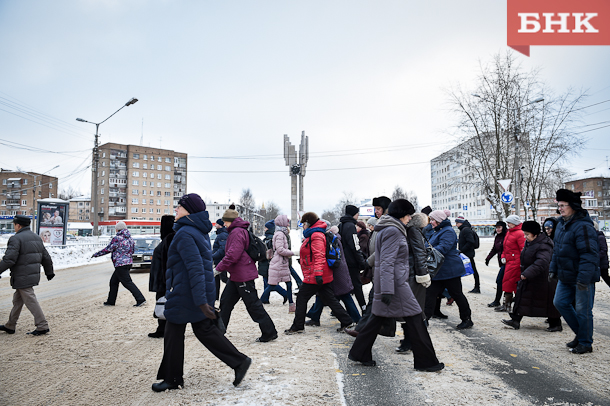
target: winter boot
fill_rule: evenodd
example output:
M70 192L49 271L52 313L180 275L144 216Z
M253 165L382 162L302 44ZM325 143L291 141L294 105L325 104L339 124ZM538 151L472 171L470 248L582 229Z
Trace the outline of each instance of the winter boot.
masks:
M291 314L294 314L296 310L296 304L294 303L290 303L289 306L289 312L287 313Z
M506 311L510 313L511 312L512 312L513 297L513 293L506 293Z
M503 304L495 308L494 307L494 311L499 312L508 312L510 307L510 303L512 302L512 293L505 292L504 295Z

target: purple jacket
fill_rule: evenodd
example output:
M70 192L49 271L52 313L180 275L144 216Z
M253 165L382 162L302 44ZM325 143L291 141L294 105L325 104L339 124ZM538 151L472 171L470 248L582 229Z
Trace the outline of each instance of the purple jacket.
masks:
M237 217L228 228L228 236L225 247L225 256L215 268L219 272L229 271L230 276L230 280L234 282L243 282L255 280L258 276L256 265L253 259L247 254L246 250L249 246L249 235L247 230L250 224L239 217Z
M352 292L354 288L350 275L345 255L341 255L339 267L333 270L333 280L332 285L335 296L341 296ZM337 233L337 237L341 246L341 252L343 252L343 248L341 240L341 235Z
M287 235L288 231L287 227L289 223L286 215L280 215L276 217L275 222L276 229L272 239L273 247L273 256L270 261L268 273L268 285L276 285L280 282L291 282L291 276L289 266L289 257L293 256L294 254L289 248Z
M133 264L133 254L135 245L130 233L126 228L117 232L110 242L107 247L93 254L93 257L97 257L112 253L111 257L115 267Z

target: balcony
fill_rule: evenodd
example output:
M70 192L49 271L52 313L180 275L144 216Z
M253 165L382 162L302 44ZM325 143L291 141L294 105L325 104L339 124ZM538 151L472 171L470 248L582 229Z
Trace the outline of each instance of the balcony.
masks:
M16 210L21 208L20 204L8 204L7 202L6 208L9 210Z
M9 183L5 186L10 189L19 189L21 188L21 184L19 183Z

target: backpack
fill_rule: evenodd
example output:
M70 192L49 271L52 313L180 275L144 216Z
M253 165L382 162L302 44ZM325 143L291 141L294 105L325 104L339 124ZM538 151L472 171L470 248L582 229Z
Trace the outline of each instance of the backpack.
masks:
M249 245L245 252L256 262L266 260L267 247L263 241L255 235L252 231L248 230L249 240Z
M329 231L323 233L325 237L326 241L326 252L325 254L327 261L328 266L332 269L336 269L340 266L341 260L341 248L339 244L339 240L336 235ZM310 250L310 262L312 259L311 236L308 243Z
M472 230L474 239L474 248L477 249L480 247L480 240L478 234L477 235L476 231Z

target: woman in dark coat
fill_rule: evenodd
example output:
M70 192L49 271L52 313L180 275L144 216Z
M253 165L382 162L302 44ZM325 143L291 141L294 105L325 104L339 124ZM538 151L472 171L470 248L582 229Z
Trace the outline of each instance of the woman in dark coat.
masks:
M599 253L600 261L600 269L601 277L610 288L609 264L608 251L608 247L606 239L604 232L600 231L598 222L594 221L594 228L596 229L598 240Z
M176 212L175 235L169 248L166 275L166 301L164 314L167 320L165 329L163 358L156 377L163 382L153 384L152 388L154 392L176 389L184 385L183 373L184 361L184 345L186 324L190 322L196 338L213 354L235 371L235 379L233 383L236 387L242 381L251 363L251 359L237 350L212 321L217 318L213 307L215 300L215 283L212 265L212 253L209 236L212 227L205 204L198 194L187 194L180 199Z
M372 347L381 328L385 318L402 318L407 325L407 332L412 346L415 369L423 371L439 371L444 368L444 364L438 361L423 318L421 309L408 283L409 275L408 247L406 225L415 211L412 204L404 199L398 199L391 203L388 209L388 215L383 215L375 228L378 233L376 238L375 249L374 297L372 307L372 313L369 320L356 338L347 358L353 361L357 361L367 366L375 366L376 362L372 358Z
M496 279L497 288L495 300L487 305L489 307L494 307L500 306L500 300L502 296L502 282L504 275L504 264L501 263L501 257L503 249L503 244L507 229L507 224L503 221L498 221L495 226L495 235L494 244L485 261L486 266L488 266L491 259L496 255L500 269Z
M367 228L366 224L362 221L358 221L356 225L357 235L362 253L364 254L364 258L368 258L370 256L368 247L371 232Z
M555 295L556 282L549 282L548 277L550 263L553 251L553 242L541 229L540 225L534 221L527 221L522 224L522 229L526 239L525 245L520 255L521 273L514 301L513 311L509 313L511 320L502 320L503 323L518 330L523 316L534 317L548 317L549 323L548 332L562 332L562 325L559 312L553 305L553 299Z
M543 227L544 231L548 237L552 240L554 240L555 231L557 227L558 220L554 217L550 217L545 219L543 223Z
M170 215L165 215L161 217L160 228L160 235L161 241L154 250L151 264L149 280L149 291L156 292L156 301L165 296L166 284L167 255L169 248L175 234L173 229L175 217ZM157 318L158 326L156 331L147 335L152 338L162 338L164 335L165 325L166 321L161 319Z

